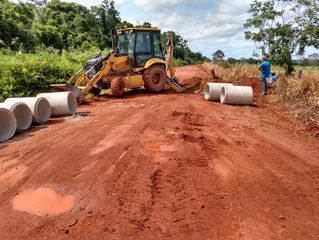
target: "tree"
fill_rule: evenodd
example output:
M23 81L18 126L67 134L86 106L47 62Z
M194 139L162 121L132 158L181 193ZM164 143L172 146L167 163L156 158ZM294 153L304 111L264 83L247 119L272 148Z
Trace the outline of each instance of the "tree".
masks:
M151 28L152 27L151 23L147 22L145 22L141 25L136 26L138 27L142 27Z
M229 64L236 64L237 60L234 58L228 58L227 61Z
M213 61L216 62L223 60L223 59L225 56L226 55L222 52L224 51L218 50L214 53L213 54Z
M318 0L271 0L261 1L255 0L250 6L249 13L250 17L243 26L249 30L245 32L245 38L256 42L261 50L263 55L267 56L273 62L285 68L286 75L290 75L293 71L293 54L303 55L307 46L319 47L319 17Z
M98 7L93 7L92 10L95 15L96 15L96 19L98 30L99 47L102 49L106 47L110 47L112 46L112 42L110 32L116 30L116 26L120 24L121 22L119 15L120 14L115 7L114 1L104 0L103 0L100 6Z

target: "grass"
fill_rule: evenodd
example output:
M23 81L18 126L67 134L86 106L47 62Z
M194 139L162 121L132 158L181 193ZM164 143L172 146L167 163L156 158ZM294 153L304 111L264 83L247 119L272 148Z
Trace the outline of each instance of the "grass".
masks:
M301 80L294 76L288 77L283 77L283 70L275 66L271 71L280 71L280 76L274 87L274 91L279 97L280 104L281 104L287 109L289 109L294 116L300 119L307 124L307 123L311 122L315 124L319 127L319 81L313 76L319 74L319 67L302 67L302 69L304 74ZM235 82L240 76L244 76L260 78L260 73L258 69L258 65L236 65L229 67L224 67L217 64L205 63L202 65L209 70L214 69L216 76L223 79L223 81L231 82Z
M282 104L293 113L293 115L301 119L306 123L312 122L319 126L319 81L317 81L308 77L305 77L301 79L298 79L294 77L281 77L277 83L275 88L275 92L280 96Z
M224 67L218 64L208 63L204 63L203 65L206 69L211 70L209 71L214 70L217 77L221 78L225 81L230 82L235 82L240 76L244 76L245 75L249 77L259 77L260 73L258 69L258 66L254 67L254 65L242 64L238 64L230 66Z

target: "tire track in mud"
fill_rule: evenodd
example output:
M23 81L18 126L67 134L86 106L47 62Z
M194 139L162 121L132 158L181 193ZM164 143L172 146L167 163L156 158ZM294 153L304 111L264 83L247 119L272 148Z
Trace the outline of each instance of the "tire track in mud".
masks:
M202 239L206 237L214 237L231 235L232 231L238 231L238 219L237 214L234 215L238 208L235 196L236 194L236 183L235 178L231 171L227 169L220 164L215 166L210 171L208 167L216 156L216 151L210 139L202 135L203 127L207 126L204 115L195 113L190 108L190 112L183 112L173 111L172 118L180 117L182 123L178 133L179 139L185 145L184 152L178 154L178 158L175 158L160 169L156 171L152 177L155 188L153 192L153 199L158 199L157 201L153 200L154 209L153 220L160 223L157 227L159 232L169 238L178 236L182 239ZM233 229L226 231L219 228L219 223L221 217L226 217ZM215 223L211 219L212 214L217 215ZM221 207L216 214L216 206ZM164 222L159 220L164 218ZM171 206L168 210L167 206Z

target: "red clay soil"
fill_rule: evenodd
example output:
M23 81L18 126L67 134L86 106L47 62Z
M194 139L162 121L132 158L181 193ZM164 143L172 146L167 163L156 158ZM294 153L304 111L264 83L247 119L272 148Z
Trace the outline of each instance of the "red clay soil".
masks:
M279 109L256 105L252 107L230 106L204 100L203 96L194 94L177 94L170 90L160 94L149 94L142 90L128 93L121 99L102 96L79 107L77 116L50 120L49 125L34 127L6 143L0 144L0 239L194 239L245 239L249 240L296 239L316 240L319 235L319 140L304 133L295 121ZM196 79L204 70L199 66L182 67L177 70L182 85L193 85L187 79ZM68 201L58 209L54 201ZM49 190L50 196L43 194ZM183 78L189 74L194 77Z

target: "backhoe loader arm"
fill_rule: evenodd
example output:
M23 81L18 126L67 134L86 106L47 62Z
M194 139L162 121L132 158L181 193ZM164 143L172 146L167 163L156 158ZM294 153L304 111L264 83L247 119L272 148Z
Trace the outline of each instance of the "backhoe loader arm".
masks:
M89 92L95 84L96 84L100 81L102 77L108 75L108 74L112 68L113 58L114 60L114 53L112 52L111 54L102 59L102 67L91 80L87 77L87 74L84 75L84 78L82 84L83 86L86 82L87 83L85 87L81 91L85 94Z
M87 64L86 62L85 65L72 76L70 78L67 82L68 84L72 84L73 81L76 80L75 86L76 84L76 86L79 85L80 79L82 77L82 75L79 79L77 75L83 71L81 70L84 70L86 68ZM102 55L103 54L99 53L97 55L90 59L95 59L101 57Z
M166 47L165 45L163 56L164 55L165 60L166 64L166 71L169 71L169 77L167 77L167 82L171 88L173 88L175 91L180 92L184 91L182 87L178 85L178 80L175 76L175 72L173 64L173 42L172 37L171 37L167 39Z

